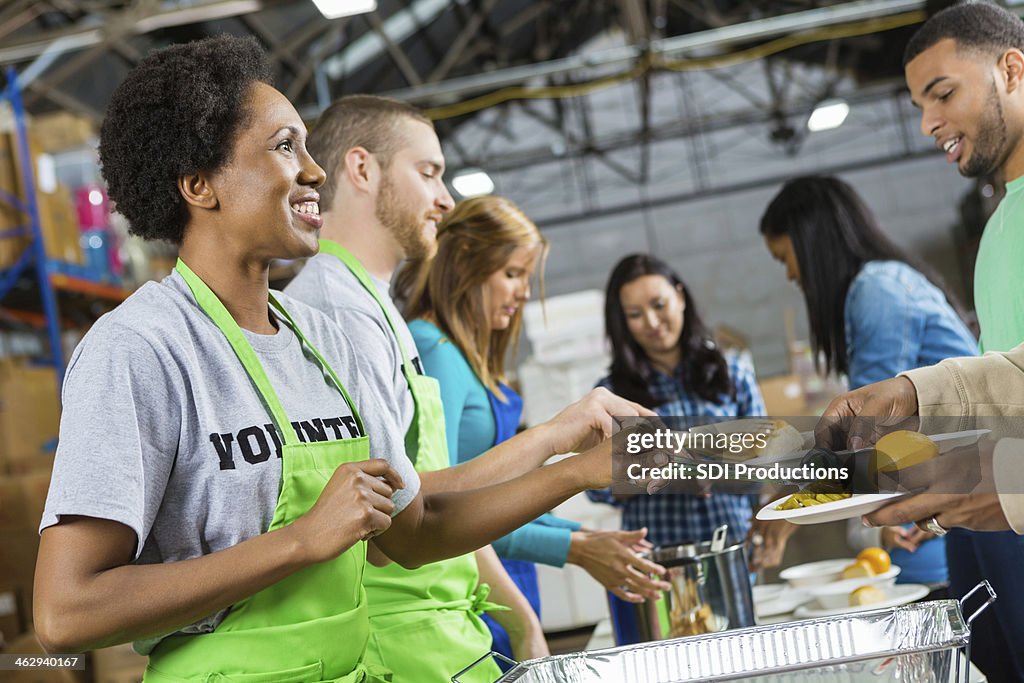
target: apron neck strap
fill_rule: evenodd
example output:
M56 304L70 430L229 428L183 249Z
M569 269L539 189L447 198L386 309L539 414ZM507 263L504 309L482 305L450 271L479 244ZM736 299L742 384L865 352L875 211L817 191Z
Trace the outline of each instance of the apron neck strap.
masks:
M375 300L383 313L398 346L402 359L402 368L408 382L410 373L415 373L414 369L410 369L411 364L400 335L389 313L386 305L380 293L365 267L351 252L333 240L320 239L320 251L337 257L350 271L357 279L364 288Z
M285 413L282 405L252 347L233 318L220 300L202 279L198 276L179 258L174 268L183 278L195 297L196 301L221 331L231 346L266 405L284 441L284 445L293 445L299 442L291 423Z
M321 355L317 349L309 342L287 311L271 293L268 299L271 305L285 321L298 338L303 346L309 351L341 394L358 425L361 434L367 433L357 407L333 369Z

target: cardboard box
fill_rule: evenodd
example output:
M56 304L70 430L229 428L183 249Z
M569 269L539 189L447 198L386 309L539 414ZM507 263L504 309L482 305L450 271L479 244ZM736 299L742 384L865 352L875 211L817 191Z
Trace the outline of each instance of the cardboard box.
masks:
M25 527L34 531L38 530L44 509L52 473L52 462L48 469L17 476L23 508L23 516Z
M52 463L38 471L15 475L0 475L0 531L29 529L34 530L38 529L48 492L52 469Z
M27 621L31 621L32 607L32 595L34 572L39 544L39 535L33 528L3 531L3 539L0 543L0 586L20 590L23 596L24 613Z
M58 436L60 409L57 393L57 379L52 367L31 367L12 360L0 362L0 464L7 473L16 474L42 471L52 466L52 446Z
M759 385L766 407L767 415L774 417L801 416L809 414L800 375L791 374L759 380Z
M18 155L13 134L8 131L0 131L0 189L20 199L23 195L18 163ZM8 268L14 264L28 243L28 237L0 237L0 269ZM28 223L28 217L6 201L0 198L0 233Z
M38 192L37 197L40 225L48 258L81 265L85 262L80 241L81 236L76 211L73 205L71 193L64 186L58 186L53 194Z
M94 123L89 119L70 112L57 112L33 117L30 122L29 127L41 150L47 152L56 152L86 145L91 145L98 136Z
M10 530L27 528L28 524L26 509L21 482L18 478L4 475L0 475L0 532Z
M135 653L130 644L124 644L99 650L93 651L91 670L93 677L94 683L141 683L149 658Z
M65 188L59 186L53 194L40 191L35 161L41 151L57 149L51 145L44 144L40 137L40 128L51 142L67 143L78 139L83 133L81 119L72 115L58 114L51 121L40 126L36 121L28 128L30 156L41 228L48 257L77 264L84 262L79 239L78 223L70 192ZM13 118L6 112L0 115L0 189L24 201L26 195L21 170L22 162L15 135ZM0 238L0 270L14 264L30 241L28 236L13 238ZM29 215L17 210L7 202L0 200L0 232L16 227L29 225ZM54 132L59 128L61 123L68 127L67 132ZM43 117L45 123L51 117Z

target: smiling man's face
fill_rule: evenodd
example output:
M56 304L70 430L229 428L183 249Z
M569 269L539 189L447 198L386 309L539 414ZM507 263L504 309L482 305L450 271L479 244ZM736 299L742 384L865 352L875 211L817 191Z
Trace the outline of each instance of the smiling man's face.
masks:
M1001 168L1012 150L1004 110L1005 86L998 67L998 58L977 50L958 49L955 40L950 38L940 41L922 52L907 64L905 70L906 81L914 104L921 110L921 130L924 135L935 138L937 148L945 152L947 161L957 164L959 172L968 178L988 175Z

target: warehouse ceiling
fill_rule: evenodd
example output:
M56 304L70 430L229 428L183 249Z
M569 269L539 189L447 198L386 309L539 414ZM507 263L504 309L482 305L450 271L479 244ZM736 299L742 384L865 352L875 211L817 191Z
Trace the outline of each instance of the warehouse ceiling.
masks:
M164 45L222 33L256 36L273 58L277 83L310 122L335 97L354 92L387 93L419 104L435 120L452 169L481 166L498 172L559 160L580 160L616 171L617 182L642 187L649 181L651 146L685 137L697 152L708 147L700 138L729 128L758 127L754 134L792 156L798 153L808 132L800 121L816 103L838 95L868 102L903 96L900 56L908 36L929 12L950 2L941 0L566 0L380 0L374 13L327 21L310 0L10 0L0 3L0 64L16 68L29 112L68 109L98 121L115 86L141 56ZM612 125L600 121L610 99L629 100L630 114ZM593 206L599 186L584 185L582 207ZM633 154L639 160L628 169L618 158ZM702 151L689 154L697 165L710 157Z
M480 74L508 75L512 78L495 78L495 86L522 85L525 79L508 73L510 69L567 58L596 37L615 31L637 50L617 62L621 72L643 62L660 40L737 27L768 18L838 7L863 6L862 17L876 20L924 7L924 2L873 1L850 3L811 0L379 0L377 12L334 20L324 19L309 0L10 0L0 7L0 64L14 65L21 73L30 110L73 109L99 119L114 85L140 56L159 46L223 32L254 35L266 46L277 66L278 83L305 114L315 114L325 102L344 93L397 91L428 106L488 92L490 87ZM866 82L898 73L900 50L909 28L837 38L792 48L783 57L822 62L837 70L852 70ZM703 56L763 43L792 31L783 24L777 31L745 41L712 39ZM474 91L450 92L437 85L467 76L479 77ZM819 25L849 24L819 11L818 17L802 24L804 30ZM541 76L550 83L572 82L574 68ZM678 49L672 57L685 59L687 51Z

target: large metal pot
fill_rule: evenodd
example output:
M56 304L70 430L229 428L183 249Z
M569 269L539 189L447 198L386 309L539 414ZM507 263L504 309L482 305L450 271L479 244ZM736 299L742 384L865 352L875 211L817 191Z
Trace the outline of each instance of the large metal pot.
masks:
M617 645L625 645L755 626L750 576L742 543L712 551L712 542L676 544L656 547L649 554L649 558L667 568L665 580L672 584L672 590L662 592L661 599L631 604L613 598L612 619Z

